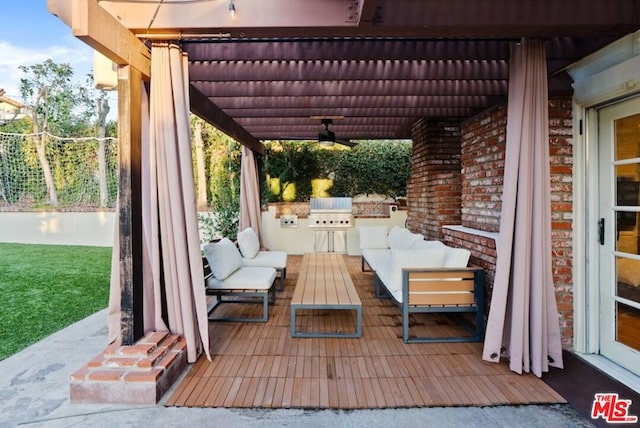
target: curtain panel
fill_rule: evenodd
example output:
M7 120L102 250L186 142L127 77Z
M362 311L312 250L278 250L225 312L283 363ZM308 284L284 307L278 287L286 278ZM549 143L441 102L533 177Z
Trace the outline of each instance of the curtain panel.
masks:
M497 245L496 272L483 352L483 360L498 362L502 356L508 358L510 370L518 373L532 372L539 377L551 367L563 368L558 314L552 275L551 221L549 154L548 87L545 47L543 40L524 39L512 46L509 83L505 168L499 241Z
M166 331L183 336L187 344L188 362L194 362L203 350L210 359L206 297L203 281L204 277L199 239L189 120L189 109L187 59L178 46L167 43L157 42L152 45L152 56L150 93L147 112L148 120L143 119L142 164L142 206L144 314L144 332ZM112 268L111 294L109 313L110 340L117 340L120 329L119 311L120 287L119 275L115 275ZM117 244L114 248L114 260L116 255Z
M239 230L243 230L249 226L256 232L262 244L261 218L260 197L259 179L255 156L252 150L243 145L242 148L241 165L240 186L240 207Z

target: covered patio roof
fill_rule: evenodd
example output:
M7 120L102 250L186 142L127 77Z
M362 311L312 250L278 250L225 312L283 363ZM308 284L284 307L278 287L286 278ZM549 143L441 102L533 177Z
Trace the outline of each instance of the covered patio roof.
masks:
M49 0L49 8L71 26L75 34L99 50L104 47L105 33L99 34L92 19L100 19L101 33L112 27L88 9L104 8L104 16L126 28L148 47L150 40L175 40L188 53L192 111L245 144L259 150L259 139L317 139L321 117L335 117L332 129L340 139L410 139L411 126L418 118L456 117L467 118L505 100L507 95L510 45L524 37L537 37L546 39L551 93L571 92L570 79L563 68L640 27L640 4L635 0L542 0L534 1L492 0L316 0L312 2L289 0L252 1L242 0L76 0L72 2ZM79 24L81 15L87 16L86 25ZM112 60L122 64L123 59L111 55ZM235 12L235 19L230 14L231 4ZM144 46L137 51L144 57Z

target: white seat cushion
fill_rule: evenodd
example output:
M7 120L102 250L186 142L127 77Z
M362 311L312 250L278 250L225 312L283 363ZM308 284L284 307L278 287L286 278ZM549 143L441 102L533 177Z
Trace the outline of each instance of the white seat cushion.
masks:
M254 258L243 258L242 261L243 266L262 267L272 267L278 269L284 269L287 264L287 253L283 251L259 251Z
M237 238L238 246L243 257L246 258L253 259L258 253L260 249L260 245L258 236L252 228L249 227L238 233Z
M376 272L382 264L390 264L391 253L389 249L362 249L362 255L371 269Z
M214 277L209 277L206 282L207 289L245 290L268 290L274 282L276 277L276 269L267 267L242 267L234 272L224 280L220 280Z
M222 238L219 242L207 244L203 250L213 274L217 279L221 280L225 279L242 266L242 257L236 246L227 238Z

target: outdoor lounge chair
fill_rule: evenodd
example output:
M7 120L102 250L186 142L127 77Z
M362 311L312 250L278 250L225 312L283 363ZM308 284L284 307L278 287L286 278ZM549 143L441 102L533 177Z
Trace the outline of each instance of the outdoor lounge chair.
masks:
M217 297L215 303L208 308L209 321L218 321L266 322L268 318L268 303L275 303L275 287L276 269L269 267L248 267L242 265L242 257L236 245L227 238L223 238L220 242L207 244L204 248L205 285L207 294ZM262 317L212 317L211 315L216 308L223 303L261 303L263 307Z

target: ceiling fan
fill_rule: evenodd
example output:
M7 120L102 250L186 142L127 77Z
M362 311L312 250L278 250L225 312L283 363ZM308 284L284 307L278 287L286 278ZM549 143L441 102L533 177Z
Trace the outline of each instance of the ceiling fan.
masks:
M334 132L329 127L333 122L334 119L342 119L342 116L338 117L335 117L312 117L312 119L320 119L322 127L319 131L318 136L318 142L323 145L327 146L331 146L336 143L350 147L357 145L349 140L337 139Z

